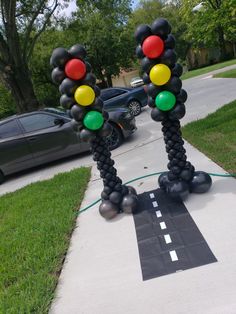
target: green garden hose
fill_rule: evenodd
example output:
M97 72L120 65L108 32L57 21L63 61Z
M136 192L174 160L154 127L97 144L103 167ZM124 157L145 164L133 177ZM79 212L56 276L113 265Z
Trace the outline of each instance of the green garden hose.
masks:
M138 177L124 183L126 185L131 183L148 177L160 175L161 174L165 172L156 172L154 173L153 173ZM101 197L100 199L98 199L94 202L82 209L77 212L78 215L90 208L92 207L101 201ZM209 175L219 177L236 177L236 174L222 174L212 173L208 173Z

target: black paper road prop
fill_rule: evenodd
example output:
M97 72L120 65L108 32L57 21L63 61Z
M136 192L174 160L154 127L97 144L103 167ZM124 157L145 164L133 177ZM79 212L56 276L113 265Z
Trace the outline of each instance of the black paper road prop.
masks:
M161 122L169 161L167 166L169 171L159 177L159 186L165 190L172 198L179 198L183 200L187 197L189 193L202 193L206 192L210 189L212 182L211 178L207 173L200 171L196 171L193 165L187 160L186 151L184 148L184 142L182 138L179 119L183 118L185 114L185 106L184 104L187 99L187 93L182 87L182 82L180 78L183 71L181 64L176 63L177 57L174 50L175 44L175 39L171 33L171 27L167 20L161 18L154 21L151 26L145 25L140 25L137 29L135 35L138 45L136 49L137 56L141 61L141 67L144 72L143 79L145 84L147 84L147 90L149 97L149 105L152 109L151 116L154 121Z
M138 209L134 216L135 225L139 251L143 280L146 280L173 273L196 267L215 262L217 261L204 238L186 208L182 201L176 201L170 198L161 188L150 192L146 192L138 196Z
M103 101L99 96L101 91L96 85L96 78L91 71L91 65L85 61L86 52L83 46L76 44L68 50L61 48L57 48L53 51L50 62L54 68L52 72L52 78L53 82L60 85L59 90L62 95L60 99L60 103L65 109L70 110L70 113L73 118L72 125L75 130L79 132L80 139L90 143L93 155L93 159L97 162L97 167L103 180L104 188L101 194L102 202L99 208L100 214L107 219L113 219L119 212L133 213L137 206L137 197L135 189L131 187L123 185L121 179L117 176L117 172L114 166L114 162L111 158L111 154L105 140L112 130L111 126L108 122L108 113L103 110Z

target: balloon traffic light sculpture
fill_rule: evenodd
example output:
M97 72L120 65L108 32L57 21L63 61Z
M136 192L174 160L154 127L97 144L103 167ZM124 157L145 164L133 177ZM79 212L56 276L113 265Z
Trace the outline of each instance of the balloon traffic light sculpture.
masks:
M187 93L182 87L182 83L180 77L182 74L182 66L176 62L177 57L174 50L175 46L175 39L171 33L171 27L167 20L161 18L154 21L151 27L147 25L140 25L135 32L135 37L138 43L136 50L136 55L141 61L141 66L144 73L143 78L145 84L147 84L147 90L149 97L149 105L152 109L151 116L154 121L161 122L163 134L169 161L167 166L170 171L161 175L158 180L160 187L166 191L171 197L185 199L189 193L203 193L209 190L212 183L211 178L207 173L200 171L195 171L194 166L187 160L186 151L183 146L184 142L182 138L179 120L185 116L185 106L184 104L187 99Z
M73 118L72 123L74 129L79 132L80 140L90 142L93 155L93 159L97 162L97 167L100 171L100 175L103 179L104 188L101 194L102 202L99 208L100 214L107 219L111 219L121 212L131 213L135 211L138 201L135 189L129 186L122 185L122 181L117 175L117 171L114 167L114 162L111 158L111 154L105 140L112 132L112 128L108 121L108 113L103 110L103 101L99 96L101 91L96 85L96 78L91 71L91 65L85 61L86 51L80 44L76 44L68 50L61 48L56 48L53 52L49 63L54 67L52 74L53 83L60 84L59 90L62 95L60 99L60 103L65 109L70 110L70 113Z

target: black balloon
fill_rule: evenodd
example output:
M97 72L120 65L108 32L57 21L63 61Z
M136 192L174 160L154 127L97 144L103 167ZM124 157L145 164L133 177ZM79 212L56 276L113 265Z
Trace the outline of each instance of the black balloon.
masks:
M69 54L75 58L81 59L83 60L86 56L86 52L85 48L81 45L80 44L76 44L72 46L69 50Z
M102 217L103 217L108 220L113 218L119 213L119 209L117 205L108 200L103 200L99 207L99 211Z
M59 87L59 90L61 94L67 94L69 96L73 96L77 87L78 87L78 84L74 81L68 78L65 78L62 82Z
M88 142L94 139L95 139L96 136L95 133L89 130L84 128L85 129L82 129L80 133L80 137L81 141Z
M104 123L103 127L99 131L100 136L105 137L107 137L111 135L113 129L110 123L106 122L107 123Z
M59 84L64 80L65 76L65 72L58 67L54 68L51 74L52 81L56 84Z
M70 109L73 104L75 104L75 99L72 97L70 97L65 94L63 94L60 98L60 105L62 106L66 109Z
M148 95L152 97L152 98L156 98L157 95L163 90L161 86L158 86L152 83L151 83L147 85L147 91Z
M177 59L177 57L176 52L172 49L165 49L163 53L160 58L160 62L165 64L170 67L174 67L175 63Z
M172 73L172 75L180 77L183 73L183 67L178 63L176 63L174 67L173 67L171 71Z
M165 46L165 49L174 49L175 47L175 37L171 34L169 34L167 38L164 42Z
M139 59L143 58L145 56L142 49L141 45L138 45L136 48L136 54Z
M148 106L152 108L155 108L156 107L155 103L155 99L151 97L148 97Z
M73 119L72 121L71 119L71 123L70 121L72 129L76 132L78 132L82 126L81 123L80 123L77 121Z
M174 76L168 81L169 82L165 85L165 89L171 92L172 93L177 94L175 95L179 94L182 86L182 82L178 77Z
M135 38L138 43L142 43L144 39L151 35L152 35L151 28L147 25L140 25L136 30L135 34Z
M184 181L172 181L167 187L167 193L174 199L179 199L184 200L188 197L189 193L189 188L188 184Z
M208 191L211 187L212 183L212 179L211 179L210 175L202 171L196 171L194 174L192 181L190 183L190 191L193 193L204 193Z
M186 111L185 105L183 104L177 104L173 110L169 112L169 115L168 115L171 120L178 120L182 119L185 115Z
M186 91L183 89L181 89L179 94L177 95L176 96L177 101L181 102L182 103L186 102L188 96Z
M181 179L183 179L185 181L190 181L193 177L192 171L188 169L185 169L181 171L180 175Z
M91 73L87 73L80 83L82 85L89 85L93 87L94 87L94 86L96 83L96 77L95 75Z
M122 197L123 197L121 193L115 191L111 193L109 197L110 201L113 203L118 204L122 201Z
M66 49L60 47L55 49L54 49L50 59L50 62L51 66L63 68L68 60L70 59L70 55Z
M158 183L160 187L160 188L165 189L170 182L169 177L168 179L168 174L169 173L165 172L161 174L158 179Z
M98 97L100 96L101 92L100 88L96 85L93 87L95 94L95 96Z
M124 196L121 204L121 208L124 212L129 214L134 213L137 209L138 203L138 199L136 195L132 194L129 194Z
M166 116L166 113L162 111L157 108L153 108L151 112L151 117L153 120L158 122L164 120Z
M146 73L144 73L143 76L143 80L144 84L149 84L151 81L149 75Z
M85 63L86 69L86 73L87 73L91 72L92 68L90 63L86 61L83 63Z
M137 191L135 190L136 189L131 186L127 186L129 193L130 194L132 194L137 195Z
M77 121L79 121L83 120L83 119L87 112L86 112L85 108L81 108L83 107L77 105L73 105L71 109L71 114L73 118Z
M151 27L153 34L157 35L163 38L167 38L167 36L171 31L171 27L169 23L166 19L162 18L159 18L154 21Z
M144 57L141 62L141 66L144 72L145 72L149 73L151 69L157 62L155 59L149 59L148 57Z

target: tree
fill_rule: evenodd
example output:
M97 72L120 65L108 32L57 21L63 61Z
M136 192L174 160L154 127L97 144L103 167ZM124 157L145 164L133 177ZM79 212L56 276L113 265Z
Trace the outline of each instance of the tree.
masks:
M0 75L3 82L11 92L16 104L17 111L22 112L38 109L38 101L35 94L30 74L29 63L31 57L36 43L39 37L44 31L46 27L49 23L56 9L60 7L59 0L53 0L49 1L41 0L18 0L0 0L0 6L1 21L0 28Z
M189 41L184 38L184 33L186 32L187 26L181 17L180 12L180 8L178 2L171 1L166 4L160 0L141 0L138 7L132 14L130 18L128 23L128 27L130 31L130 36L133 37L134 32L138 25L143 24L152 24L154 20L160 17L166 18L172 26L172 32L176 39L176 48L177 54L180 59L185 60L187 52L190 47ZM133 45L135 48L136 44L133 39Z
M120 74L120 68L125 68L129 66L132 55L129 48L130 37L129 39L124 32L128 18L131 12L131 1L129 0L78 0L77 3L78 10L76 14L76 20L73 21L69 27L69 29L73 31L75 36L77 35L79 41L84 44L88 53L88 58L92 65L97 78L101 79L104 85L112 86L111 76Z
M235 16L236 18L235 0L204 0L200 5L198 10L194 10L194 6L199 5L200 0L187 1L189 0L181 0L181 10L182 16L188 26L186 34L187 39L192 41L192 45L196 47L202 47L200 46L211 47L218 47L220 51L220 60L224 60L227 58L226 47L226 40L230 41L235 42L236 38L236 31Z

